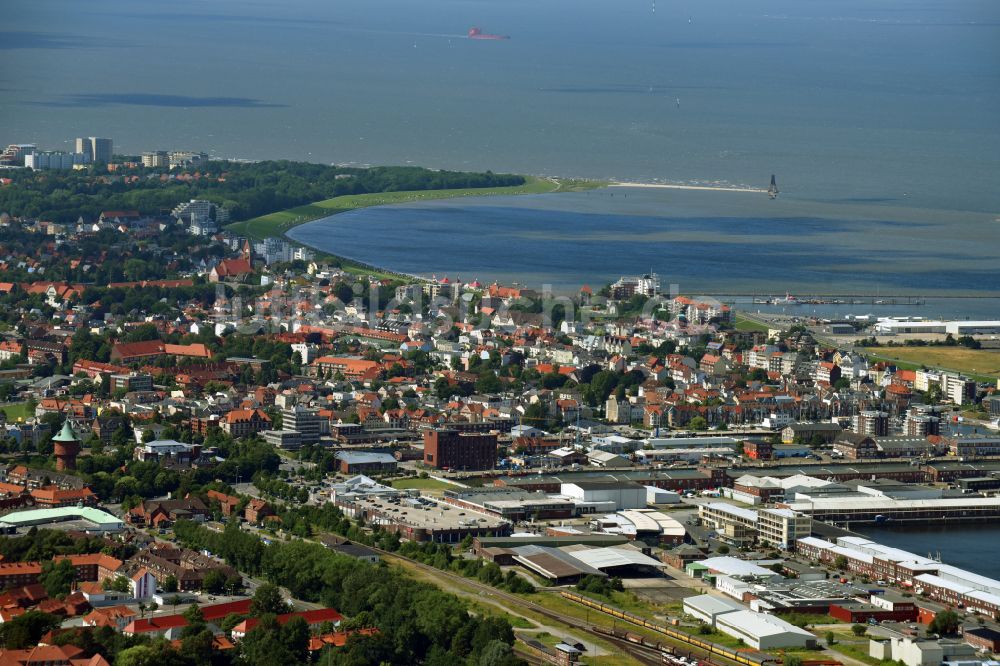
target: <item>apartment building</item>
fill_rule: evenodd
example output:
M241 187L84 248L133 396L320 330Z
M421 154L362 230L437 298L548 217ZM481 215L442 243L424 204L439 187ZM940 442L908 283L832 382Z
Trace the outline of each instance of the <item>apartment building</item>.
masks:
M776 546L784 550L793 550L798 539L810 536L812 528L812 520L810 516L792 511L788 509L764 509L758 512L758 540L762 543Z

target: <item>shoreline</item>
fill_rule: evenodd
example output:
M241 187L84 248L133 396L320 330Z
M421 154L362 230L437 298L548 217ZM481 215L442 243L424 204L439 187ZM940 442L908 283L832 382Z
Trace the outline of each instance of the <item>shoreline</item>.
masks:
M513 196L578 192L607 187L610 182L525 175L525 182L521 185L508 187L412 190L345 195L309 203L226 225L226 230L258 240L268 237L287 237L286 232L298 226L341 213L362 208L441 200L463 197Z
M620 187L636 189L701 191L706 192L736 192L767 194L767 190L749 187L694 185L608 181L583 181L540 176L527 176L530 182L506 192L490 191L481 192L469 191L457 194L452 191L420 191L409 193L388 193L368 195L354 195L376 198L394 194L411 195L407 200L374 201L363 205L324 210L321 214L311 218L298 220L281 230L280 236L291 242L311 248L319 255L340 262L343 268L361 269L369 273L428 282L432 279L430 275L448 273L446 269L437 270L429 266L426 275L420 275L361 260L347 255L335 253L313 244L320 241L315 238L312 243L290 237L288 233L297 227L321 220L331 219L340 213L367 207L388 206L412 202L442 200L459 196L509 196L519 194L541 194L584 191ZM749 291L745 288L735 290L712 288L690 290L700 296L734 299L756 297L793 291L800 299L815 298L870 299L935 299L968 301L1000 298L1000 293L968 291L944 293L932 289L919 291L906 289L898 293L868 292L852 287L835 292L824 290L819 286L773 285ZM553 294L572 294L576 288L569 282L558 288L560 281L553 281ZM752 314L760 304L731 302L732 307ZM802 307L790 310L789 314L809 315L812 304L802 303ZM844 303L837 305L877 307L883 303ZM488 281L510 279L502 276L487 276ZM530 280L514 278L518 282L530 283ZM538 188L542 183L547 184L546 188ZM530 187L533 191L523 191Z

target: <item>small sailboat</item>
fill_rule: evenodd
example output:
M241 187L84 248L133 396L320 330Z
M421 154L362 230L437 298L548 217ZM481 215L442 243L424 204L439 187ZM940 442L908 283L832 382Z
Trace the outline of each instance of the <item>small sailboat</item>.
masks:
M776 184L776 179L774 174L772 174L770 184L767 191L768 195L770 199L776 199L779 192L778 188Z

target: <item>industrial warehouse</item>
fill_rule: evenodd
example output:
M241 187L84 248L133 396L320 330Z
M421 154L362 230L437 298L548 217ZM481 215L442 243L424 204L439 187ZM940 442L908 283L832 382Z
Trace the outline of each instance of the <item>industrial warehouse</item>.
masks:
M994 617L1000 615L1000 581L996 580L902 550L885 546L861 537L840 537L835 543L814 537L808 537L797 541L796 552L828 565L840 560L848 571L901 586L932 599Z

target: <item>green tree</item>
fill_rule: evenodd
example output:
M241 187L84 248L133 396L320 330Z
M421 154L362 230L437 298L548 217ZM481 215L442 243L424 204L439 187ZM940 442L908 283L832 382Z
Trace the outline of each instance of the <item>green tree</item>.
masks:
M43 635L52 629L59 626L61 619L57 616L32 610L0 624L0 644L9 649L22 649L36 646Z
M825 634L825 641L828 646L832 646L832 645L836 644L836 637L833 631L827 631Z
M226 576L222 571L215 569L208 572L205 576L203 582L203 589L211 594L220 594L225 591L226 581Z
M936 614L934 618L928 626L929 633L936 633L940 635L950 635L955 633L960 625L961 619L957 612L951 610L946 610Z
M864 636L867 632L867 626L863 624L854 624L851 626L851 630L854 636L859 637Z
M239 645L240 655L243 661L254 666L286 666L297 662L295 657L288 649L282 638L281 628L273 614L266 613L258 617L257 625L241 640Z
M700 416L693 417L688 423L687 427L692 430L700 431L703 430L707 430L708 425L706 419Z
M164 592L171 593L175 593L179 590L177 578L173 575L170 575L164 580L163 587Z
M43 563L39 581L43 586L50 597L60 597L69 593L76 578L76 571L69 559L62 559L57 561L50 561Z
M309 627L304 618L300 617L294 617L281 628L281 641L285 648L293 657L296 663L304 663L308 660L310 632Z
M512 646L500 640L495 640L487 644L480 654L478 662L478 666L514 666L523 662L513 654Z
M264 614L282 614L288 612L288 607L284 600L278 587L271 583L263 583L256 591L252 599L250 613L253 616L260 616Z
M196 603L190 606L184 611L182 615L187 622L187 626L182 629L181 634L182 638L186 638L195 636L206 629L206 624L203 612L198 604Z

